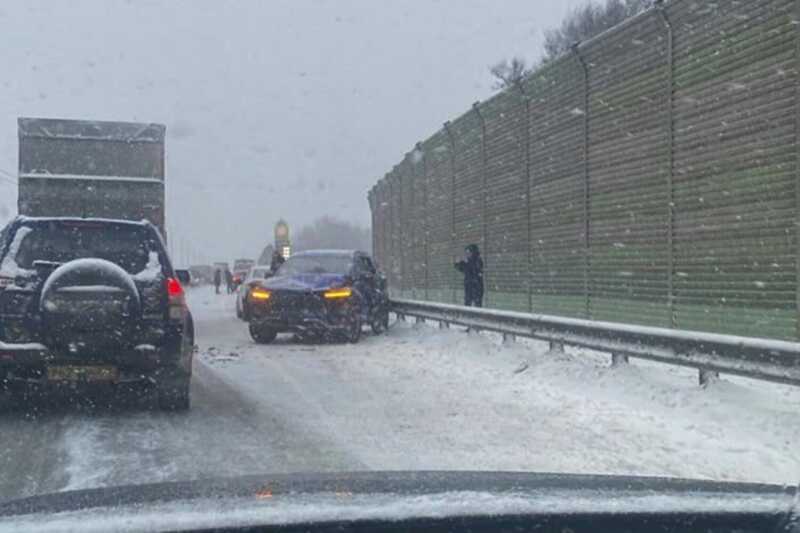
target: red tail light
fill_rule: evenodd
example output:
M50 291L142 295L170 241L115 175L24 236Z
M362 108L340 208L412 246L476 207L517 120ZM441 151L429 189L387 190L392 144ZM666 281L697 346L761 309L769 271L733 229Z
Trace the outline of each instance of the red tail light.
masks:
M167 278L167 291L170 298L176 297L183 296L184 292L182 287L178 279L174 278Z
M169 318L173 320L182 320L186 314L186 306L184 290L177 278L168 278L166 281L166 285L168 297L169 311Z

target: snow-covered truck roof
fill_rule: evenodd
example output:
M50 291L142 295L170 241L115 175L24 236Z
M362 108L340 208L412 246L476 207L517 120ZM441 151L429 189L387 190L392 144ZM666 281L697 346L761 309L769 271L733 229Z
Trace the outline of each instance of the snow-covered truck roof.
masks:
M18 122L18 134L20 138L40 138L86 140L99 140L125 142L138 142L163 143L165 136L165 126L157 123L142 123L61 119L19 117Z

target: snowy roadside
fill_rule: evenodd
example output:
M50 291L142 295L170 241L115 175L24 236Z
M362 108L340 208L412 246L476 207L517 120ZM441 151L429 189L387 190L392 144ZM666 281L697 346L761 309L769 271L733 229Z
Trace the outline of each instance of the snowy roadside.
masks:
M495 337L398 323L386 336L368 336L357 346L343 344L303 345L282 337L276 344L261 347L248 340L245 325L233 318L233 298L215 297L200 289L189 292L192 308L201 325L199 361L266 410L277 411L305 431L323 435L371 469L406 469L509 470L646 475L794 483L800 480L800 458L794 449L800 438L800 389L725 378L703 390L696 385L696 375L684 369L646 363L613 368L594 354L550 354L542 343L520 341L505 346Z

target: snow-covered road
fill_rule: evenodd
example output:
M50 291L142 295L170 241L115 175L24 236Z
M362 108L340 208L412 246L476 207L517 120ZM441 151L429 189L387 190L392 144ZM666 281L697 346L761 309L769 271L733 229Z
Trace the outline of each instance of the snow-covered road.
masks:
M705 389L697 387L695 373L650 363L610 369L606 359L589 353L549 354L543 344L521 341L505 345L493 336L398 324L384 337L365 336L360 344L299 344L286 335L268 347L253 344L243 323L235 319L232 297L197 288L190 292L190 304L195 316L199 348L193 385L193 408L189 414L162 413L148 408L147 400L110 408L49 406L0 414L0 500L66 489L248 474L304 471L456 469L461 470L505 470L652 475L794 483L800 482L800 389L724 378Z

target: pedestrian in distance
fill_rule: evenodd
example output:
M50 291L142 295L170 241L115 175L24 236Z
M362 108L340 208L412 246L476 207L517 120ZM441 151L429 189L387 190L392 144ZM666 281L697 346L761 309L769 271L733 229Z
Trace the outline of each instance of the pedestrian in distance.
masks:
M214 280L215 290L216 294L220 294L220 287L222 279L221 269L216 269L214 275Z
M233 278L232 274L230 270L226 269L225 272L225 277L227 288L227 293L231 295L234 291L234 287Z
M285 258L283 256L277 249L273 253L271 260L270 269L273 275L277 271L280 266L285 262Z
M482 307L482 303L484 291L483 268L483 262L481 258L479 249L476 244L471 244L465 247L465 258L455 263L455 268L464 274L464 305L469 306Z

